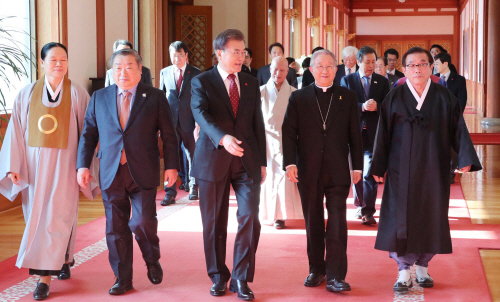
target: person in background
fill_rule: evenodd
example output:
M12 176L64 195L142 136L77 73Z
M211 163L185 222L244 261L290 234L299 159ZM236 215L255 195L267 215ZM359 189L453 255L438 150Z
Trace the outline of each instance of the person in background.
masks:
M271 77L266 85L260 86L262 109L266 134L266 143L267 165L266 172L268 180L261 187L259 216L261 221L273 222L276 229L284 229L286 219L303 219L303 217L297 184L287 179L285 171L281 167L283 157L282 144L282 126L285 113L291 93L297 89L288 84L286 77L288 71L289 61L282 57L275 57L271 63Z
M311 84L312 83L314 83L314 78L310 69L304 69L303 75L302 78L302 83L301 88L302 88ZM313 49L312 53L313 55L316 51L324 49L324 48L319 46L314 49ZM304 60L304 61L306 60L310 61L310 59L309 57Z
M251 74L252 76L257 77L258 70L254 68L251 67L252 57L252 52L249 48L245 48L245 49L247 53L245 57L244 66L242 66L242 71L244 71ZM247 68L244 68L245 67Z
M378 57L376 62L375 69L375 73L376 73L385 77L389 81L389 85L390 89L392 89L399 78L397 76L387 73L388 66L388 62L386 57Z
M257 78L259 82L259 85L265 85L268 81L271 76L270 71L270 64L269 64L259 68ZM269 46L269 54L271 60L278 56L284 56L284 46L280 43L276 42ZM295 69L289 68L288 74L287 76L287 80L291 86L297 88L297 78Z
M399 78L401 78L405 76L402 72L396 69L396 66L398 66L399 54L399 52L393 48L388 48L384 53L384 57L388 58L387 59L387 63L389 67L387 69L387 73L394 75L395 75Z
M218 60L216 54L212 54L211 59L212 66L204 70L207 71L208 71L212 69L218 64Z
M193 134L195 127L195 123L190 105L191 101L191 80L202 72L199 69L188 64L186 60L189 52L186 45L181 41L176 41L170 44L169 49L170 57L172 64L160 71L160 90L163 90L168 100L173 117L174 126L175 126L179 145L184 145L184 151L188 162L189 170L185 171L189 178L189 182L184 184L184 188L187 184L189 188L189 200L198 200L198 186L195 179L191 175L192 163L195 147L195 142ZM161 204L163 206L174 204L177 193L176 182L173 186L164 188L166 194Z
M142 66L141 82L148 85L153 86L151 73L150 69L144 66ZM133 49L133 45L129 41L120 39L120 40L115 41L113 45L113 52L126 48ZM105 81L105 87L115 84L113 77L113 73L112 68L107 71Z
M346 46L342 51L343 64L338 65L337 68L337 73L336 73L334 82L338 85L340 85L341 81L341 79L345 76L355 72L359 69L359 67L356 63L356 59L358 50L356 47L350 46Z

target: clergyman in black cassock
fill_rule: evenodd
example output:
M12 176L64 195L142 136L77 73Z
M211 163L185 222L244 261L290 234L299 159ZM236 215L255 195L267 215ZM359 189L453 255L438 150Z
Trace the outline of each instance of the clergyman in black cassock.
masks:
M381 106L379 121L374 147L374 153L370 174L381 178L387 173L381 207L379 225L375 248L381 250L390 252L390 256L398 262L400 276L394 287L394 291L407 291L412 285L409 269L416 261L417 267L417 281L421 287L433 287L433 281L427 273L428 263L434 254L445 254L452 253L452 248L448 215L450 191L449 174L450 152L452 147L458 154L458 166L464 172L482 169L464 121L458 99L445 87L430 81L431 67L422 65L432 63L432 58L429 51L419 48L409 50L403 59L403 63L410 62L405 71L408 78L406 83L393 89L385 99ZM422 81L427 77L427 82L422 82L423 93L420 97L411 80L417 72ZM405 280L401 277L406 272Z
M326 50L321 50L312 55L311 64L316 82L292 93L290 97L282 128L284 161L283 166L290 180L298 183L306 225L307 239L307 250L310 274L306 279L305 286L318 286L324 281L325 273L328 280L326 290L333 291L350 290L350 285L344 282L347 272L347 243L346 198L348 197L351 178L348 157L350 151L353 169L358 171L352 175L355 183L360 180L363 164L362 145L357 100L354 92L346 88L333 84L336 66L334 54ZM328 222L325 230L324 207L323 201L325 197L328 214Z

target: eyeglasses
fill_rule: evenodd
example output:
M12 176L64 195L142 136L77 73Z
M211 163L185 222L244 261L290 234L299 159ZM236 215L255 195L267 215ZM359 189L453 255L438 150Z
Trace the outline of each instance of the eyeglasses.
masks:
M248 55L248 52L246 51L231 51L224 49L223 50L225 53L226 51L234 56L239 57L239 56L243 56L244 57Z
M410 70L413 70L417 68L421 68L420 67L424 68L431 65L431 63L423 63L419 64L406 64L408 65L404 66Z
M186 55L186 53L181 53L183 54L175 54L174 53L173 58L184 58Z
M332 72L335 66L330 65L326 66L319 65L317 66L312 67L315 68L319 69L323 71L325 71L325 70L330 72L331 70Z

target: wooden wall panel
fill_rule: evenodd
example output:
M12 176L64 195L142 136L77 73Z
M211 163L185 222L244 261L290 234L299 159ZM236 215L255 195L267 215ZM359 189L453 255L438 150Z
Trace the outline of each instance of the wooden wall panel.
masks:
M250 49L252 49L253 55L252 64L254 67L258 67L266 65L268 56L267 45L267 38L268 34L267 27L267 11L266 0L253 0L248 2L248 13L249 11L248 20L249 24L248 25L249 30L247 40L247 44ZM300 30L298 27L296 30Z

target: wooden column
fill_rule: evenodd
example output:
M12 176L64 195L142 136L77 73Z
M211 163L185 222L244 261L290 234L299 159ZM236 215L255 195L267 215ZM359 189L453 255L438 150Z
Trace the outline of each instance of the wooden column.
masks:
M282 14L281 18L283 25L282 29L283 33L282 35L283 37L283 44L285 48L286 57L287 56L291 56L292 49L291 51L290 46L290 21L285 18L284 14ZM290 4L289 0L280 0L281 3L282 1L282 12L286 9L290 9ZM298 59L298 56L293 57Z
M500 1L487 1L488 5L487 14L487 52L488 66L486 76L487 89L486 90L486 118L495 118L500 120L500 85L497 84L500 79L500 70L494 67L500 65L500 38L498 34L500 30Z
M97 61L97 78L105 78L106 74L106 64L105 41L105 4L104 0L96 0L96 45L97 51L96 49Z
M252 66L258 67L266 65L268 56L267 43L268 36L267 23L267 0L248 0L248 26L249 30L247 40L247 46L253 51Z

